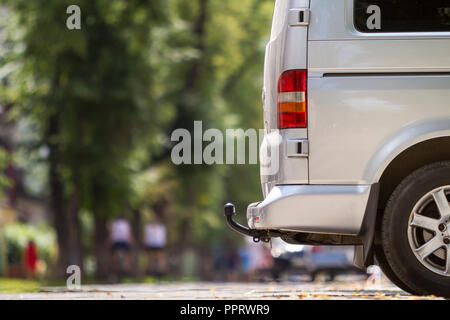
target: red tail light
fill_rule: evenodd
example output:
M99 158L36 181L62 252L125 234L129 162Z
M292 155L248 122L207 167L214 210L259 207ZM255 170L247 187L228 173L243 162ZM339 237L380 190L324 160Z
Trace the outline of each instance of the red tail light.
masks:
M283 73L280 78L278 84L278 129L297 128L307 128L307 70L291 70Z

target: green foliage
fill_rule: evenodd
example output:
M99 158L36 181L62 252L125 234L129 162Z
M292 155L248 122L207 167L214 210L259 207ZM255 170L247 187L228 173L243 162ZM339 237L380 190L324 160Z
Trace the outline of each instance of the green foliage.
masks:
M0 147L0 172L4 172L10 162L10 156L8 152L4 149ZM6 175L0 175L0 197L4 196L3 191L5 188L10 186L11 182Z
M4 294L23 293L34 292L38 292L41 286L41 283L37 281L18 279L6 279L0 278L0 292Z
M178 88L175 101L177 113L174 128L186 128L192 130L193 120L202 120L204 129L213 128L262 128L262 110L260 103L262 80L262 68L265 43L268 39L273 1L218 1L211 1L172 1L177 20L190 27L183 32L177 29L176 37L172 37L172 43L186 53L185 57L172 68L172 78L187 79L187 88ZM208 167L207 166L182 166L175 169L181 181L177 190L178 213L191 221L193 233L192 238L200 245L241 238L228 229L221 216L222 206L226 201L234 201L238 206L239 212L245 212L246 206L261 197L258 166L218 166ZM201 20L201 2L206 2L206 15L202 34L196 34L197 25Z
M260 103L264 49L269 33L274 0L130 0L126 1L58 0L0 0L11 12L5 21L7 40L4 44L3 63L0 67L0 78L7 79L7 86L0 87L0 99L15 105L17 118L25 119L34 136L25 146L28 153L20 157L25 167L34 167L39 161L41 170L28 170L36 180L40 178L39 171L46 170L49 159L37 151L56 144L61 155L58 170L63 179L66 204L78 190L83 223L92 235L92 220L86 215L91 214L110 217L137 208L153 214L162 199L168 203L165 213L171 241L174 246L186 236L191 245L204 248L239 240L239 236L227 228L222 216L222 204L228 201L235 201L240 212L244 212L246 205L260 198L259 170L258 166L174 166L170 160L170 137L173 129L184 128L192 131L194 121L202 119L204 130L211 128L260 128L262 124L262 110ZM65 8L71 4L78 4L82 11L82 30L72 31L65 29ZM59 122L59 133L49 135L49 125L56 116ZM48 184L40 183L41 188L48 188Z
M38 136L38 145L58 144L61 155L61 173L65 181L65 193L69 198L75 188L80 189L83 207L102 215L113 215L123 212L123 208L127 206L130 192L130 155L141 138L151 136L154 131L150 125L156 112L151 94L152 70L148 62L147 51L151 44L151 27L163 18L164 1L75 1L82 8L83 28L77 32L65 29L65 8L74 1L38 1L3 1L16 13L9 18L9 54L6 58L14 67L8 78L8 101L21 109L21 115L33 122ZM49 121L56 116L60 123L60 135L48 136Z
M15 257L18 262L22 262L22 254L27 244L31 240L35 243L38 249L40 258L48 263L54 261L56 254L56 239L55 234L52 228L46 225L35 226L18 223L14 223L6 226L4 230L7 245L9 248L9 254Z

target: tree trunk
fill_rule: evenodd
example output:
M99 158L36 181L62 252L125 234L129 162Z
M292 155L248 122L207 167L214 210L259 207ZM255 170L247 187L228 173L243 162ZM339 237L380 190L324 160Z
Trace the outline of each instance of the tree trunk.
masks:
M49 159L49 173L50 195L50 204L53 217L53 221L57 236L58 248L58 255L57 268L54 275L58 278L65 278L66 269L70 264L69 256L70 248L69 241L68 222L64 210L64 204L63 185L60 170L60 161L59 140L60 126L58 117L54 115L50 117L47 133L48 146L50 150Z
M192 220L195 215L196 206L195 200L196 198L195 191L191 189L186 191L188 194L188 207L185 218L183 218L179 232L180 234L179 241L179 245L177 245L176 254L178 260L177 267L176 271L178 276L183 276L182 272L183 272L184 255L191 249L193 248L191 228L192 224L191 225Z
M208 20L208 8L209 0L199 0L199 13L194 24L194 33L197 37L197 41L196 48L200 54L196 62L192 66L190 70L186 79L186 85L187 93L192 90L195 90L197 85L204 62L203 58L205 54L206 48L206 27Z
M54 114L49 119L46 139L50 151L49 158L49 173L50 195L50 205L53 216L53 223L57 235L58 249L58 259L54 277L61 279L65 278L68 266L72 265L76 265L83 269L81 246L81 242L79 216L79 200L78 189L72 196L70 208L66 209L63 180L61 174L61 168L62 164L60 150L60 122L58 114Z
M99 280L107 280L109 272L110 257L108 247L108 239L107 218L97 215L95 215L94 222L95 226L94 227L95 231L94 238L94 253L96 260L96 278Z
M78 265L84 272L83 254L81 236L81 228L79 215L80 207L79 190L78 186L75 186L70 205L68 212L68 222L70 247L69 258L72 264Z
M193 23L193 32L195 36L195 48L199 53L197 58L190 65L185 75L183 87L180 93L180 98L176 105L177 112L177 116L173 124L172 130L184 127L191 119L191 108L195 106L190 105L190 95L196 91L200 83L201 73L205 63L207 30L207 26L209 15L208 8L209 0L197 0L199 7L198 13ZM178 228L179 236L178 244L170 250L174 254L170 257L173 264L173 272L181 277L183 270L183 256L192 247L191 236L191 221L196 209L195 196L193 190L186 190L188 201L186 215L181 219L181 224Z

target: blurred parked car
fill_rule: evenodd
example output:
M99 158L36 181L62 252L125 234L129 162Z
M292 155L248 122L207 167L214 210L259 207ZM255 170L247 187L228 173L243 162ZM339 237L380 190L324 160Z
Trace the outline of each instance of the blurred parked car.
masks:
M272 254L274 257L274 265L271 271L273 279L279 280L285 277L298 276L308 276L310 281L315 281L318 275L322 274L326 276L328 281L333 281L337 275L346 274L360 274L364 276L365 272L353 266L353 252L354 248L352 246L332 247L306 246L300 246L288 245L281 241L274 241L272 249Z

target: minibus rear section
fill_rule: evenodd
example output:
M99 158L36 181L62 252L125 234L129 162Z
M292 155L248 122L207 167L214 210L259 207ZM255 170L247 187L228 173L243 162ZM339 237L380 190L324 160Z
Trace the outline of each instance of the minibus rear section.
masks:
M314 0L277 0L275 4L271 37L266 49L264 73L264 123L266 134L261 150L261 177L264 196L263 201L249 205L247 212L247 222L251 230L264 230L281 232L284 240L287 234L312 235L329 235L348 236L358 244L369 197L372 189L370 185L344 185L312 183L310 172L311 151L317 152L323 146L310 138L311 115L313 111L317 119L316 105L310 105L312 92L307 93L311 88L311 74L309 66L311 28L319 28L327 22L326 15L320 14L322 6L331 6L335 0L324 1ZM320 165L327 168L329 162L326 158ZM326 113L319 116L326 117Z

